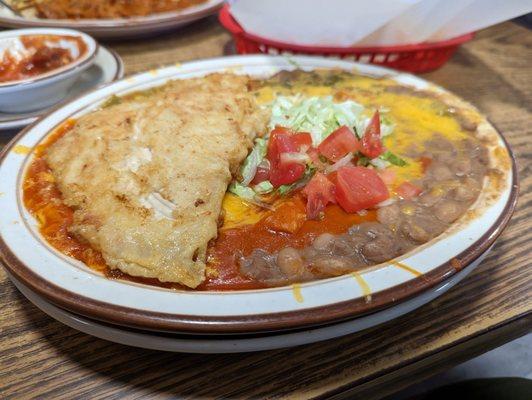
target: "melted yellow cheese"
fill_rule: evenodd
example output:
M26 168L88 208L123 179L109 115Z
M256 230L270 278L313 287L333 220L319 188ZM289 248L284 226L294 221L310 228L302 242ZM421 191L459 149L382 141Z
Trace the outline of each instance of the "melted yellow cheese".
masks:
M229 229L244 225L253 224L259 221L264 215L265 211L254 205L244 201L234 194L228 192L225 196L222 205L224 213L224 220L223 229Z
M13 147L12 152L14 152L16 154L22 155L26 155L30 153L31 152L31 148L27 146L23 145L17 145Z

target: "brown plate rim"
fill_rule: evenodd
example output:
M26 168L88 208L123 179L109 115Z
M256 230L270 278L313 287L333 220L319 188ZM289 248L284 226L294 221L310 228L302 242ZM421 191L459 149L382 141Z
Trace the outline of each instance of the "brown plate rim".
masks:
M515 157L505 137L495 125L488 121L502 140L511 160L511 185L509 198L495 223L490 226L480 238L455 257L440 265L429 272L412 280L373 294L370 303L364 297L306 309L254 315L228 316L196 316L147 311L107 303L82 296L64 289L37 275L14 255L0 235L0 257L9 271L32 290L54 304L67 310L84 316L118 325L147 330L192 333L218 334L263 332L296 329L339 322L377 311L411 298L445 280L464 268L477 258L491 246L506 227L516 207L519 189ZM0 164L13 147L40 119L25 128L10 141L0 153ZM53 113L62 104L49 111Z

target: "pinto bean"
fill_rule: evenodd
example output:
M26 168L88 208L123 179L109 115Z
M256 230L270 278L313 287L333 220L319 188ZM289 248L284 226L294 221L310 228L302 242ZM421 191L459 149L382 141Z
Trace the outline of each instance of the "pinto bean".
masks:
M478 159L481 164L485 166L488 166L489 164L489 154L487 149L483 147L482 146L479 150Z
M437 165L431 168L430 169L430 174L437 180L447 180L452 178L453 177L453 173L451 171L447 166L443 165Z
M293 276L299 274L303 266L303 261L301 256L297 250L291 247L287 247L281 250L280 250L277 256L277 264L283 273L288 276Z
M403 224L401 228L402 233L408 237L416 242L423 243L429 241L433 236L428 232L424 228L417 224L413 221L408 221Z
M389 205L391 206L382 207L377 210L377 220L382 223L389 226L392 225L396 225L401 219L401 213L398 205L396 204Z
M447 223L451 223L458 219L462 213L463 209L460 204L455 201L451 200L446 200L436 204L433 208L434 214L439 220Z
M272 268L274 264L271 256L263 250L257 249L259 250L255 250L249 258L240 257L240 270L244 275L252 277L259 280L267 280L271 278L274 273L279 274L276 268Z
M458 122L461 128L466 131L472 132L476 131L477 127L477 123L474 122L464 115L460 113L456 113L456 119Z
M335 276L343 274L352 271L355 263L354 260L347 257L336 256L332 255L326 255L315 258L312 263L312 266L320 272L328 276Z
M305 259L311 259L321 253L312 246L308 246L301 250L301 256Z
M419 197L418 195L418 202L424 206L428 207L432 206L441 200L442 196L436 193L438 191L434 191L430 190L432 191L423 192Z
M466 175L470 173L472 168L470 160L466 158L462 158L455 161L452 166L453 172L458 176L462 176Z
M344 256L349 256L353 255L356 251L356 248L351 241L347 237L345 238L339 237L341 238L337 238L334 242L334 244L332 247L332 253L337 255Z
M477 192L476 191L464 186L458 186L451 191L451 195L455 200L460 201L469 201L473 199L477 196Z
M316 237L312 243L312 246L317 250L326 250L331 247L335 240L335 236L329 233L324 233Z
M446 139L445 138L441 133L436 133L436 135L432 140L428 141L425 143L425 147L430 150L433 149L438 151L442 153L451 153L455 150L453 144Z
M397 245L392 237L385 236L381 236L376 239L369 242L362 246L361 252L364 257L370 261L379 263L387 260L396 256L397 250Z
M420 207L415 203L410 201L408 202L404 201L400 208L401 212L404 216L410 216L414 215L418 212Z

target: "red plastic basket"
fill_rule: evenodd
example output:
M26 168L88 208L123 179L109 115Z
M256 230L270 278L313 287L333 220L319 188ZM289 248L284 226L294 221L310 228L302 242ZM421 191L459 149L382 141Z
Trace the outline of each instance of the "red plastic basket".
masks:
M220 22L233 36L237 52L241 54L253 54L260 53L276 55L281 54L296 54L315 55L339 58L366 63L370 63L415 73L420 73L434 70L445 64L461 44L472 39L474 34L470 33L444 41L409 45L372 47L316 47L296 45L273 41L245 32L232 16L229 9L229 5L225 4L219 13Z

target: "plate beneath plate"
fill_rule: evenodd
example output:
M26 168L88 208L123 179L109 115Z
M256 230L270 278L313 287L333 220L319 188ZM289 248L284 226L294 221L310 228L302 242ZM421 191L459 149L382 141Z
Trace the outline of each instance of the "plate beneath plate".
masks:
M42 311L58 321L72 328L87 334L106 340L126 345L155 350L173 352L214 354L219 353L237 353L269 350L292 347L318 342L343 336L373 327L399 317L410 312L435 299L447 291L464 278L480 264L491 248L465 268L445 281L416 297L380 311L348 321L322 327L278 334L232 335L207 335L171 334L138 330L100 322L69 312L53 305L27 287L8 273L10 279L24 296Z
M80 78L70 90L67 96L63 101L68 101L87 91L103 84L112 82L122 77L124 73L123 63L119 55L113 50L100 46L93 65L81 74ZM4 113L0 112L0 130L12 130L21 128L33 122L39 117L43 115L56 105L40 110L27 113Z

